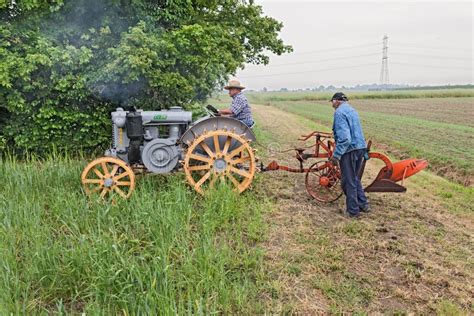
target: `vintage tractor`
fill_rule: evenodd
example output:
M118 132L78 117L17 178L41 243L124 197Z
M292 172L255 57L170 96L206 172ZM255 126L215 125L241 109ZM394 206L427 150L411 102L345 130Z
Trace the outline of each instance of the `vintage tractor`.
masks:
M168 110L158 111L146 111L118 108L111 113L112 123L112 148L106 151L104 156L89 163L83 171L81 177L85 192L90 195L96 194L103 198L107 196L117 195L128 199L135 187L135 174L140 173L166 174L182 168L190 185L201 194L215 185L216 181L228 182L239 192L246 190L252 182L256 168L256 160L251 144L255 137L251 129L239 121L229 117L218 116L217 110L209 105L206 109L208 115L192 123L192 113L179 107L172 107Z

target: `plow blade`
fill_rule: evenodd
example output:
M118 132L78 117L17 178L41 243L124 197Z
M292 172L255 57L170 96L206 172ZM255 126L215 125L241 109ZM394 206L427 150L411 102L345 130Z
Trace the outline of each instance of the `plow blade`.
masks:
M428 166L428 162L423 159L408 159L392 164L389 159L385 155L378 153L371 153L371 157L380 159L385 162L386 166L380 170L375 180L365 188L365 192L404 192L407 190L403 185L403 181L407 178L415 174L424 169ZM396 183L396 182L402 181L401 185Z
M365 192L405 192L406 188L403 186L396 183L389 179L379 179L381 180L376 180L371 184L365 188Z
M407 178L413 175L426 168L428 164L427 160L421 159L407 159L393 164L393 170L390 179L395 182L402 181Z

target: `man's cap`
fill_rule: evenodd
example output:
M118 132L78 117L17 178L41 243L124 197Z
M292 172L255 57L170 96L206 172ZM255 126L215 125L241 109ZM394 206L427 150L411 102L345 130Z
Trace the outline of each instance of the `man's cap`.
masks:
M245 87L241 85L240 81L233 79L235 80L231 80L227 83L229 84L225 86L224 89L228 90L232 88L241 89L241 90L246 88Z
M337 92L337 94L336 92L330 100L329 100L330 102L334 100L344 101L348 101L348 99L345 94L341 92Z

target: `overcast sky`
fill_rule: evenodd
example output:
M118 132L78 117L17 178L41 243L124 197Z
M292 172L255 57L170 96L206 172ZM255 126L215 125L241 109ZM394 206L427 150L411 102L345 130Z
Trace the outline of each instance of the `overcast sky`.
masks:
M382 60L383 36L388 35L388 60L389 82L396 84L417 84L428 85L473 83L473 6L471 1L351 1L323 1L255 0L262 6L266 15L274 17L285 24L279 36L294 48L294 52L283 56L273 56L267 66L248 65L236 75L249 89L309 88L321 85L350 86L358 84L379 83Z

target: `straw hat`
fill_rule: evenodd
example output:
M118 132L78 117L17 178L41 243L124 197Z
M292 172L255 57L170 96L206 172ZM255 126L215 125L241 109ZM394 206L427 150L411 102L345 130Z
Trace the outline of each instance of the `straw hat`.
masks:
M224 89L229 90L232 88L241 89L241 90L246 88L245 87L241 85L240 81L234 79L229 81L227 86L224 87Z

